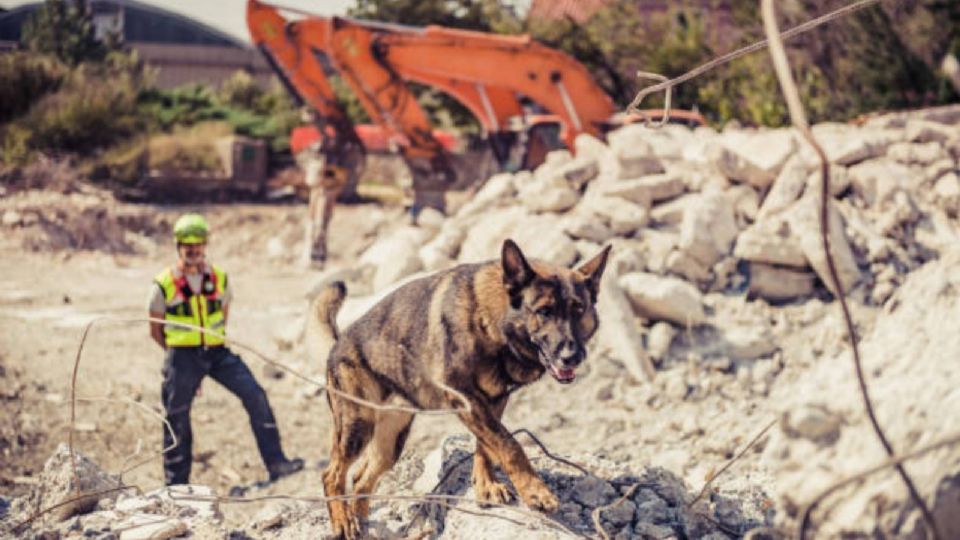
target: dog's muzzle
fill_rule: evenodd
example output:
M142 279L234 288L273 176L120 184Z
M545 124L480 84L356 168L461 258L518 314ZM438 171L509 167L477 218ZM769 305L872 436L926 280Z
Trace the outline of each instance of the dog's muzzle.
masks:
M568 343L561 347L558 352L556 359L546 359L545 363L552 376L559 382L563 384L568 384L574 381L576 375L575 370L583 360L585 356L584 350L575 343Z

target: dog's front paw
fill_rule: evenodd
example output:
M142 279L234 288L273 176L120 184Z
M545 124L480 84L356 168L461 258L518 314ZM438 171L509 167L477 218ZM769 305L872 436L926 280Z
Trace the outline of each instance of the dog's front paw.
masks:
M359 540L362 538L360 522L356 516L351 514L346 514L332 520L333 537L337 539L348 540Z
M558 509L559 503L557 498L543 482L538 480L536 483L532 483L525 489L521 491L522 498L525 504L532 509L541 511L545 513L553 513Z
M474 479L474 483L475 495L479 501L494 504L504 504L510 502L513 497L505 484L492 480L487 479L483 480Z

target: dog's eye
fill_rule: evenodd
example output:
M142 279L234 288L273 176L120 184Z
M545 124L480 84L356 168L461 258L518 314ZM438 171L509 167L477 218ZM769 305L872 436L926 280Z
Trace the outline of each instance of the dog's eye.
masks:
M585 311L585 306L579 303L572 306L572 310L575 315L582 315Z
M543 317L549 317L552 313L552 307L548 306L543 306L545 307L538 308L536 312L537 315Z

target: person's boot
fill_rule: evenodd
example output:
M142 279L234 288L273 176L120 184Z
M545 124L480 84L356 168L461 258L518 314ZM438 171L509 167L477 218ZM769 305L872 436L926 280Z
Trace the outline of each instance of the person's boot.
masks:
M269 480L272 482L300 471L304 468L304 460L300 458L289 459L285 458L280 461L268 466Z

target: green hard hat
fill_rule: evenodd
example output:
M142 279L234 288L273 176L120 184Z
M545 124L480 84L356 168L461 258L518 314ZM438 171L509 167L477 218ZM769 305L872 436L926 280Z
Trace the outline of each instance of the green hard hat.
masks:
M198 244L206 242L209 232L209 227L207 222L200 214L190 213L182 216L177 220L174 226L174 235L175 239L178 244Z

